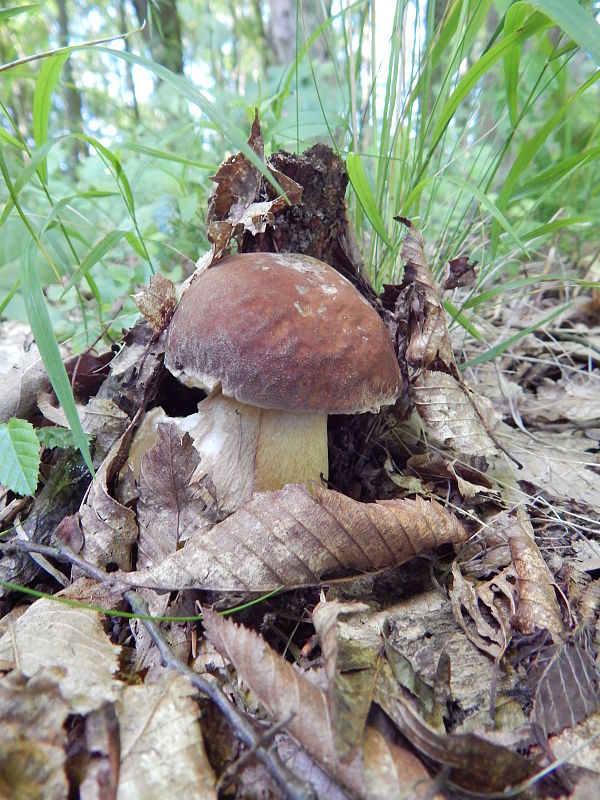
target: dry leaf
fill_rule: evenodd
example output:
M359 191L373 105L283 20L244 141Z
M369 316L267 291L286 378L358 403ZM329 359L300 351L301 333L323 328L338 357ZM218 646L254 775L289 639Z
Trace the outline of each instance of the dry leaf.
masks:
M86 406L76 405L77 410L84 432L95 437L94 456L94 462L96 466L103 461L116 440L123 435L130 422L129 417L112 400L95 397L91 397ZM62 408L54 405L53 396L42 391L38 397L38 406L45 417L56 425L68 428L69 424Z
M600 420L600 370L570 373L557 381L546 379L536 390L535 399L529 393L525 394L519 408L521 415L530 423L540 420L551 421L567 420L576 423L589 424L596 420Z
M313 621L319 640L324 661L327 680L327 696L336 738L336 749L341 759L348 758L362 741L366 720L371 704L377 673L378 653L345 639L338 638L337 631L338 616L369 611L369 606L361 603L343 603L335 600L330 602L321 601L315 608L312 615Z
M353 757L342 761L336 749L336 739L326 695L275 653L259 635L220 616L206 608L203 612L203 623L208 637L220 653L234 665L243 681L249 686L276 721L287 721L285 728L341 785L347 787L358 797L378 800L382 798L431 797L431 785L423 765L410 753L385 740L379 731L369 726L365 730L360 747Z
M596 664L591 654L575 641L569 641L561 645L552 647L544 651L536 666L543 671L537 685L532 716L532 721L541 728L545 736L555 733L560 733L564 727L573 727L595 713L600 706L599 676Z
M505 791L532 776L537 770L536 762L486 740L473 734L446 734L437 732L423 722L405 699L394 698L393 707L387 707L387 711L404 735L418 752L449 769L449 781L458 787L481 794Z
M448 275L442 285L442 290L445 291L459 287L469 287L474 285L477 276L475 270L477 262L470 263L467 256L459 256L449 261L449 266Z
M475 583L462 576L458 563L454 562L452 566L453 582L450 595L454 617L474 645L495 658L500 658L506 650L511 638L510 618L514 611L514 585L507 579L515 577L514 571L500 573L486 582ZM468 624L462 609L467 612L472 624ZM490 615L494 624L490 622Z
M517 578L518 603L513 623L518 630L526 634L534 633L536 629L546 628L552 635L555 640L563 638L565 633L560 609L555 592L555 582L536 544L531 523L523 509L518 508L513 526L507 529L506 533L509 538L509 544Z
M183 547L154 567L126 576L132 585L165 590L188 588L261 592L281 587L315 585L327 579L349 577L358 572L376 571L402 563L424 551L446 544L464 541L468 535L458 520L437 503L420 498L363 504L313 483L309 489L292 483L277 491L257 494L236 512L204 534L192 536Z
M174 283L160 273L156 273L151 277L149 285L133 296L134 301L156 335L160 334L167 326L174 312L176 304L176 293Z
M62 695L69 704L73 712L83 714L97 708L105 701L115 700L120 686L113 675L117 672L120 647L111 644L96 613L82 609L70 607L55 601L43 598L34 602L0 640L0 659L11 661L27 676L33 676L41 669L59 667L62 671L58 684Z
M119 503L111 496L108 487L114 477L118 472L128 452L131 440L131 429L128 429L113 446L104 461L98 469L88 495L80 510L81 527L84 535L84 544L82 555L92 564L104 567L110 564L115 564L124 571L128 571L132 568L131 549L138 536L138 529L135 512Z
M85 766L79 788L79 794L80 800L115 800L119 777L120 751L120 735L118 721L113 703L106 703L86 716L84 734L86 754Z
M198 718L199 710L193 698L196 691L186 679L168 670L156 682L126 687L117 704L121 743L121 762L117 800L161 800L180 797L192 800L212 800L216 797L214 776L206 757Z
M71 710L63 698L52 671L46 668L27 680L20 672L14 671L0 680L0 793L0 797L7 800L14 798L43 798L47 800L64 800L68 795L69 788L65 768L67 738L64 725Z

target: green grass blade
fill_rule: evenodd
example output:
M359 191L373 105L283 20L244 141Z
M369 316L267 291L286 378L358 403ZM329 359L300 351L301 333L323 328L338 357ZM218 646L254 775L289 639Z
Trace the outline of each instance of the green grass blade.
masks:
M0 126L0 140L13 147L20 150L26 150L25 146L18 140L6 131Z
M385 226L377 208L377 205L365 174L361 157L359 154L350 152L347 156L346 163L346 167L349 179L359 201L373 228L389 249L393 249L393 245L386 231Z
M29 323L42 359L54 390L68 420L75 442L92 474L94 473L88 440L81 426L70 384L54 334L50 318L44 297L36 266L36 245L34 241L30 241L25 249L21 279L25 306Z
M509 49L504 56L505 89L511 124L513 128L516 126L518 117L518 109L517 92L521 51L521 47L515 47ZM515 3L508 10L505 16L504 27L504 35L508 36L515 31L519 29L526 19L528 12L527 7L519 3Z
M198 161L174 154L166 151L153 148L133 142L126 142L121 145L122 150L128 150L153 157L157 159L174 162L179 164L196 168L209 170L214 173L218 170L218 165Z
M33 129L34 139L37 147L43 146L47 139L47 133L51 107L52 95L58 81L62 67L69 56L69 52L61 52L47 58L43 63L35 86L33 104ZM47 165L45 159L39 166L40 177L45 183L47 180Z
M461 371L467 368L492 360L502 353L519 340L541 328L568 308L570 304L565 304L549 314L542 320L520 331L506 339L472 359L458 366Z
M539 10L547 16L583 49L589 52L593 57L596 63L600 65L600 26L593 15L575 0L527 0L528 5Z
M34 428L27 420L12 418L6 423L0 423L0 484L19 495L33 495L36 491L39 473L40 455L40 444Z
M31 4L18 7L13 7L5 8L0 10L0 23L4 23L8 19L19 14L24 13L30 14L40 8L39 4Z
M120 51L102 46L94 46L92 49L143 67L155 75L185 98L197 105L218 128L220 132L233 146L237 150L243 153L249 160L271 184L280 195L288 199L284 190L274 178L261 160L247 142L247 135L233 124L226 114L221 113L209 99L184 77L173 73L163 66L128 51Z
M126 235L126 231L120 230L116 230L108 233L90 250L68 282L63 292L61 299L68 290L84 276L87 276L88 271L120 242L122 238Z

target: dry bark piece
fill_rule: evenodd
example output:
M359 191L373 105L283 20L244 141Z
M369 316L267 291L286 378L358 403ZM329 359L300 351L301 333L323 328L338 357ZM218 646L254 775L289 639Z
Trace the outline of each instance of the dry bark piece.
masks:
M67 736L63 726L72 710L63 698L51 669L46 669L27 679L17 670L0 679L0 771L0 798L43 798L47 800L63 800L68 796L69 788L65 770Z
M426 769L413 754L387 741L375 728L366 727L359 747L352 757L342 760L336 748L336 739L326 694L301 675L289 664L282 659L255 633L219 616L216 612L204 609L203 622L207 636L221 654L235 666L242 679L253 691L275 720L283 722L287 720L286 729L339 783L360 798L368 799L412 797L431 797L432 789Z
M315 608L312 614L313 621L319 640L324 661L327 680L327 696L336 742L336 750L342 759L348 758L361 743L373 695L374 686L377 676L378 654L348 640L338 638L337 629L338 616L366 612L370 608L364 603L342 603L335 600L330 602L321 601Z
M85 765L83 769L83 774L79 787L79 796L84 800L95 798L99 800L111 800L116 797L119 779L120 749L120 732L114 704L106 703L99 708L91 712L85 717L84 726L84 738L86 753Z
M373 572L402 563L424 551L446 544L465 541L468 535L458 520L437 503L417 497L413 500L394 500L363 504L317 485L308 488L289 484L281 490L258 494L235 513L203 535L193 536L182 548L151 569L128 575L127 580L133 585L166 590L186 588L260 592L277 588L316 585L328 579L349 577L356 573Z
M155 335L160 334L167 326L173 314L176 304L176 293L174 283L160 273L156 273L151 277L149 285L133 296L134 301L152 329Z

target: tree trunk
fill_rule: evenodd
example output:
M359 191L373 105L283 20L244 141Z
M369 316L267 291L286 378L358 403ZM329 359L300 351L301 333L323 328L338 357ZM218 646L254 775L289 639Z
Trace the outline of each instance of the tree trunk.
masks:
M149 6L148 0L133 0L133 2L140 25L146 20L145 36L149 43L153 59L173 72L180 74L183 73L183 51L180 22L177 10L177 0L157 0ZM152 16L153 30L150 25L149 12Z
M75 85L70 61L68 58L63 67L65 90L65 103L67 122L70 132L80 132L82 128L82 105L81 96ZM59 19L59 44L63 47L68 45L70 37L69 28L69 20L66 5L66 0L57 0ZM80 157L87 154L87 146L83 141L74 139L71 148L72 155L75 163L79 161Z

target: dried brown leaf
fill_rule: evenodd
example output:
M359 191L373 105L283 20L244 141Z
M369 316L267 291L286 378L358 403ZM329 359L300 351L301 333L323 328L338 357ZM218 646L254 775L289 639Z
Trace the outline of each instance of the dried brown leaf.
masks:
M532 721L541 728L545 736L562 731L565 727L573 727L595 713L600 706L599 676L597 667L590 653L575 641L569 641L551 648L544 655L544 663L537 665L544 669L537 685L532 716Z
M175 552L183 534L189 535L202 519L202 514L206 507L202 487L198 484L190 484L199 461L199 456L193 446L191 437L186 433L181 439L176 424L161 424L157 427L157 442L143 457L140 466L138 512L139 537L138 544L138 568L145 569L160 563L163 559Z
M80 510L81 526L84 536L83 556L92 563L104 567L108 564L116 564L121 570L128 571L132 568L131 554L132 546L139 534L135 512L117 502L112 496L108 487L126 459L131 440L131 429L128 429L114 445L98 469L88 495Z
M216 797L214 776L206 757L198 718L199 710L193 699L195 690L186 679L172 672L163 672L159 680L126 688L117 704L121 741L121 763L117 800L163 800L168 797L192 798L196 800L212 800Z
M338 638L337 625L338 616L369 611L369 606L361 603L344 603L335 600L328 602L322 601L315 608L312 615L314 626L318 636L324 661L327 680L327 696L336 738L336 750L342 759L348 758L362 740L367 717L371 704L377 673L378 653L364 647L347 639Z
M64 700L51 670L47 669L28 679L16 670L0 680L0 792L1 798L43 798L47 800L62 800L68 796L69 787L65 771L67 737L64 726L71 709Z
M77 410L84 432L94 436L94 465L96 466L102 462L117 439L123 435L130 422L128 415L123 411L111 400L92 396L86 406L76 405ZM68 428L69 424L63 409L59 406L54 405L53 396L42 391L38 396L38 407L45 417L56 425Z
M431 788L427 773L423 766L412 754L387 741L376 729L369 727L365 729L361 746L351 758L342 761L336 749L336 739L326 695L274 652L259 635L224 618L209 609L203 612L203 623L208 637L220 653L235 666L242 679L253 691L275 720L284 722L287 730L341 785L348 788L358 797L371 799L430 796Z
M452 564L453 585L449 593L455 618L465 632L470 641L481 650L496 658L502 657L511 639L511 615L515 612L514 583L515 574L513 569L505 570L488 581L475 583L463 576L457 563ZM471 624L466 620L463 610L467 612Z
M158 589L199 588L227 591L268 591L277 587L315 585L327 579L349 577L357 572L376 571L402 563L424 551L444 544L465 541L467 534L460 522L436 502L420 498L363 504L315 484L309 488L292 484L278 491L257 494L236 512L204 534L192 536L182 548L151 569L141 571L126 577L135 585Z
M534 633L536 629L547 629L555 639L562 639L565 633L562 618L555 591L556 584L536 544L532 526L524 510L520 508L516 513L513 526L507 529L506 533L509 538L509 545L517 577L518 601L513 623L518 630L526 634Z
M159 272L152 276L148 287L144 287L141 291L133 295L134 301L156 335L160 334L167 326L174 312L176 304L176 295L174 283Z
M33 676L41 669L58 667L62 670L58 682L62 695L69 704L73 712L84 714L115 698L120 690L114 676L117 670L120 648L110 643L96 612L71 607L42 597L33 604L29 608L0 639L0 659L12 660L26 676Z
M535 397L526 392L519 407L520 414L530 423L540 420L549 421L567 420L572 422L589 425L595 420L600 420L600 370L570 373L557 381L546 379L537 387Z
M392 706L385 709L407 739L418 752L430 759L448 768L450 781L458 787L481 794L504 791L529 778L538 770L536 762L470 733L466 734L445 734L436 732L421 719L406 700L395 698Z
M477 262L470 263L467 256L460 256L449 261L449 268L448 275L441 288L445 291L459 287L470 287L475 283L476 277L475 269Z

